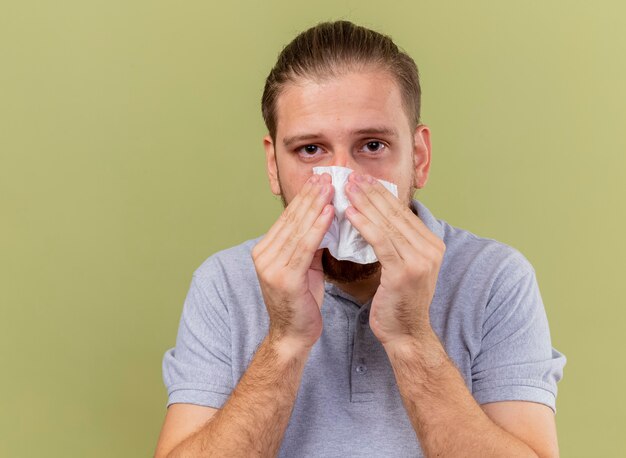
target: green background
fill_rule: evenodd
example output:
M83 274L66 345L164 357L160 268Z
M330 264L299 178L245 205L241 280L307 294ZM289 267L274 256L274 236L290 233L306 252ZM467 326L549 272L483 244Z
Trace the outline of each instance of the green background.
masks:
M5 1L0 6L0 326L2 413L0 417L0 456L151 456L165 412L166 395L161 376L162 353L174 344L182 306L194 270L213 252L264 233L281 211L280 201L271 195L264 169L260 99L264 80L281 48L298 32L322 20L348 19L388 34L417 61L423 84L423 121L433 129L432 177L418 196L441 220L518 248L535 267L551 327L553 345L569 357L557 400L559 438L562 456L605 457L626 455L623 339L624 231L626 92L624 2L512 1L437 2L291 1L260 2L68 1L59 2Z

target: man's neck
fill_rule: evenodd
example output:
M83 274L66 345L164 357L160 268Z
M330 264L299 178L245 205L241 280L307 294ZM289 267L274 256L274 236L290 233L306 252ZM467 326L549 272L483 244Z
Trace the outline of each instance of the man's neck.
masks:
M356 299L361 306L366 303L371 299L372 299L377 290L380 283L380 270L369 279L345 283L332 280L328 280L343 291Z

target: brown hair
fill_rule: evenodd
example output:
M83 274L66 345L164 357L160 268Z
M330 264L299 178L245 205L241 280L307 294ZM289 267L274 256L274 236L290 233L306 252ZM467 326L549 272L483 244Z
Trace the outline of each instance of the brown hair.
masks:
M421 91L417 66L411 57L396 46L390 37L347 21L322 22L301 33L283 49L267 78L262 98L262 114L272 140L276 143L276 101L286 83L294 82L299 78L322 80L329 77L337 76L350 70L360 70L367 66L373 66L388 71L395 79L399 86L405 111L414 129L419 124Z

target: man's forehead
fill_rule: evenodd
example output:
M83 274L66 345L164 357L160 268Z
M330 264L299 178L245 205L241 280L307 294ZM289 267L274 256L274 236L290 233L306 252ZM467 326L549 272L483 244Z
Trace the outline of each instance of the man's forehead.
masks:
M348 73L320 80L304 78L299 78L286 83L282 86L276 101L278 106L287 104L291 109L293 105L309 105L318 102L346 102L353 101L357 103L378 102L382 100L394 99L394 103L401 101L400 87L392 75L387 72L379 72L369 71L362 73Z
M399 129L404 130L400 125L408 124L398 85L389 75L377 73L349 74L322 81L299 81L295 84L287 84L277 99L276 109L277 137L284 136L283 142L288 145L296 141L307 140L323 136L327 133L334 135L375 135L398 136Z

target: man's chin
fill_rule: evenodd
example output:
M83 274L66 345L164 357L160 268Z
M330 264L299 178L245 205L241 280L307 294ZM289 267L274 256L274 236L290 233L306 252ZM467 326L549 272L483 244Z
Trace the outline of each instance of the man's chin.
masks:
M380 268L380 262L376 262L368 264L361 264L350 261L338 260L331 255L329 250L325 248L322 254L322 264L325 276L329 280L333 282L345 283L349 283L361 281L369 279L376 275Z

